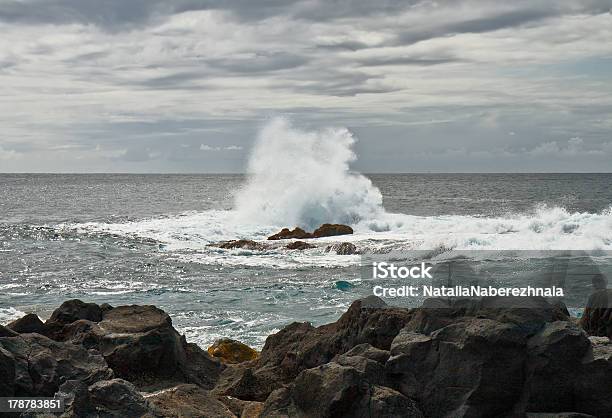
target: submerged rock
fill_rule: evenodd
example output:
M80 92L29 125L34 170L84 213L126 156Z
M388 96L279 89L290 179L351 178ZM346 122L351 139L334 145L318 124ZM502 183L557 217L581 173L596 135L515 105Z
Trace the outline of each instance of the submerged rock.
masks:
M240 239L242 240L235 240L223 242L214 246L224 249L231 249L240 248L244 249L260 251L266 249L265 245L256 241L250 240Z
M240 363L256 359L260 353L250 347L238 341L227 338L222 339L218 340L212 345L207 350L209 354L225 363Z
M357 247L353 243L347 242L341 242L343 243L338 243L330 245L326 247L325 252L334 252L339 255L349 255L358 254Z
M303 241L295 241L286 245L286 248L292 250L303 250L317 247Z

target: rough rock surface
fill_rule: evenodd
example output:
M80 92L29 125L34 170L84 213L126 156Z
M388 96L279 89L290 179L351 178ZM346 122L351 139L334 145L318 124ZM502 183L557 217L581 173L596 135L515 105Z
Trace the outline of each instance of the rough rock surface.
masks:
M312 233L312 236L315 238L324 237L353 234L353 229L349 226L341 224L323 224Z
M19 333L0 326L0 396L64 396L68 408L64 417L134 417L191 416L222 417L454 417L608 417L612 409L612 346L608 337L588 335L577 322L571 321L564 306L541 298L458 300L429 299L418 309L393 308L374 296L355 301L337 322L317 327L307 323L293 323L268 338L259 358L225 365L177 333L168 315L154 306L99 306L72 300L62 305L42 329L33 316L17 322L16 330L24 331L39 328L54 340L38 333ZM225 340L229 347L240 343Z
M297 227L292 230L284 228L279 232L266 238L269 240L294 239L300 239L317 238L342 235L353 234L353 230L350 226L339 224L323 224L311 233L307 232L301 228Z
M326 247L325 252L334 252L339 255L351 255L359 253L356 246L352 243L348 242L341 242L343 243L338 243L330 245Z
M286 248L292 250L303 250L313 248L315 248L315 246L310 244L303 241L295 241L286 245Z
M14 375L13 384L14 396L52 396L58 390L61 383L66 380L82 380L88 383L92 383L100 380L112 378L113 374L103 357L98 353L87 350L80 346L69 343L55 341L39 334L31 333L17 336L0 338L0 347L1 351L0 361L10 368L10 362L1 359L9 354L13 358L14 366L13 371L8 370L8 375Z
M240 363L256 359L259 354L257 351L246 345L238 341L227 338L219 339L212 345L207 350L210 355L225 363Z
M213 396L207 391L195 385L189 384L184 384L172 388L166 389L147 395L146 399L149 403L157 415L170 418L187 417L232 418L236 417L225 404Z
M301 228L297 227L292 230L288 229L289 228L284 228L279 232L275 234L268 237L267 239L270 240L293 239L301 239L312 238L312 235Z
M7 327L14 331L18 333L37 333L42 335L46 335L48 333L48 329L45 325L36 314L31 313L8 324Z

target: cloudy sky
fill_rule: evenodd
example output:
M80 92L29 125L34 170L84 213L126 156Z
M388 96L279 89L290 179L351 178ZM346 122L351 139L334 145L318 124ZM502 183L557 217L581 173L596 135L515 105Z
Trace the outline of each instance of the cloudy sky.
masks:
M0 0L0 172L241 172L258 131L272 116L286 115L299 127L347 126L358 136L356 169L369 172L612 171L612 0L517 0L509 1L441 0L437 1L275 0Z

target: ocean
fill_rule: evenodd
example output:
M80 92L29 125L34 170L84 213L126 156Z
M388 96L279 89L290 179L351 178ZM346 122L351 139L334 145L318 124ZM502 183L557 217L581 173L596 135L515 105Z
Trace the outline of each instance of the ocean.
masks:
M372 284L360 276L361 255L339 255L324 250L331 242L350 241L364 254L382 254L390 251L444 249L490 250L612 250L612 174L376 174L364 176L341 168L335 171L289 178L263 170L250 179L243 175L0 174L0 324L34 311L45 319L62 301L73 298L109 304L154 304L170 314L176 327L190 340L205 347L220 337L233 337L260 349L267 336L293 321L309 321L316 325L335 321L355 299L372 293ZM301 251L285 249L279 241L262 251L240 249L226 250L208 245L233 238L266 241L266 237L284 227L300 225L309 228L325 221L347 222L356 230L354 235L313 240L317 247Z

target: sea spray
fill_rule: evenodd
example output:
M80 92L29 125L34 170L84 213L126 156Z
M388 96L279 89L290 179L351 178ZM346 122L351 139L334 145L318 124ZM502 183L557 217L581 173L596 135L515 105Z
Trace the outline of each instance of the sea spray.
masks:
M327 222L354 224L365 219L374 219L384 211L382 207L382 194L366 176L350 171L350 164L357 158L352 149L356 139L347 128L330 128L318 131L308 131L297 129L286 118L278 117L269 121L261 131L251 154L248 167L249 178L245 186L237 195L235 201L237 221L264 224L274 224L291 227L296 226L311 229Z

